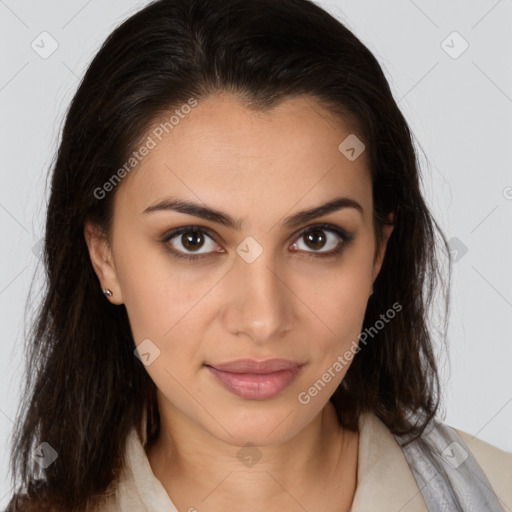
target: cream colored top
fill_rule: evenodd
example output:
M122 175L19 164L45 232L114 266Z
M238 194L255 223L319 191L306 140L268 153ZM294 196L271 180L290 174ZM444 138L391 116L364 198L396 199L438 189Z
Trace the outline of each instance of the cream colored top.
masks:
M400 447L386 426L372 412L361 415L359 422L359 444L357 478L357 486L352 506L351 512L387 511L414 512L428 512L419 488ZM108 501L102 508L100 512L178 512L163 486L153 473L142 443L134 428L127 439L126 468ZM482 468L505 511L512 512L512 453L504 451L471 435L456 429Z

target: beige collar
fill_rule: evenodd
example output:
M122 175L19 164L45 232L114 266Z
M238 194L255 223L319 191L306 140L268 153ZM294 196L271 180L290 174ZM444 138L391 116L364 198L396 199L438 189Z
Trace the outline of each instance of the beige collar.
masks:
M360 416L359 425L360 434L359 441L358 468L357 485L351 512L366 512L372 510L391 510L399 512L429 512L414 477L400 447L384 423L374 413L366 413Z

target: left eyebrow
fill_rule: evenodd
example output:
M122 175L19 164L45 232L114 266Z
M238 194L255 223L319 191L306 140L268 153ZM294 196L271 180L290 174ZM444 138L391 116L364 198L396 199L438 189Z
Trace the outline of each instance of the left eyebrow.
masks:
M157 211L175 211L205 219L225 226L231 229L240 231L244 224L244 219L235 219L223 212L193 202L176 199L171 197L160 200L159 202L146 208L142 213L146 214ZM313 208L296 213L284 219L283 224L284 227L293 228L301 224L306 223L314 219L345 208L352 208L358 210L363 216L363 207L356 201L347 197L339 197L324 204Z
M294 228L301 224L306 223L318 217L324 216L336 211L346 208L352 208L358 211L363 216L363 208L358 202L350 198L344 197L339 197L322 205L306 210L297 213L284 219L283 224L284 226Z

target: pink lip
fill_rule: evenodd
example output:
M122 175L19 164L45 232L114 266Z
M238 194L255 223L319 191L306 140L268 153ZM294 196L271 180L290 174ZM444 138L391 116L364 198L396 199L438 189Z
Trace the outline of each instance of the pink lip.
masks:
M297 362L281 359L271 359L263 361L257 361L244 359L224 363L206 366L225 388L241 398L260 400L271 398L277 395L287 387L295 379L303 365Z

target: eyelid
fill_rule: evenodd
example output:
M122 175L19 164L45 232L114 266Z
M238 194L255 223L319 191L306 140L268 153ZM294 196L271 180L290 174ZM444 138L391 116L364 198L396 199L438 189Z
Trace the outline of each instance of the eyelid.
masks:
M206 235L218 244L217 237L220 238L213 230L204 226L194 225L187 225L171 229L164 233L160 239L160 243L162 243L166 251L175 257L187 260L196 260L207 259L215 254L217 251L212 251L208 253L187 253L179 251L169 246L169 242L173 239L184 233L196 231Z
M185 253L174 249L169 246L168 242L183 233L197 231L206 235L212 239L215 243L219 244L217 239L221 237L208 227L197 225L187 225L171 229L164 233L160 239L160 241L171 255L188 260L208 259L221 251L213 251L206 253ZM350 234L344 229L334 224L318 222L306 226L295 232L292 236L293 244L301 236L315 229L327 231L334 233L341 239L336 249L324 252L316 251L306 251L306 257L334 257L353 241L355 237L355 234ZM304 251L294 251L300 253Z
M317 222L300 229L297 233L293 235L295 240L301 236L316 229L333 233L339 237L340 241L336 248L328 251L295 251L300 257L313 258L334 258L340 255L341 252L355 240L355 233L350 233L346 230L334 224L326 222ZM306 254L301 254L303 252Z

